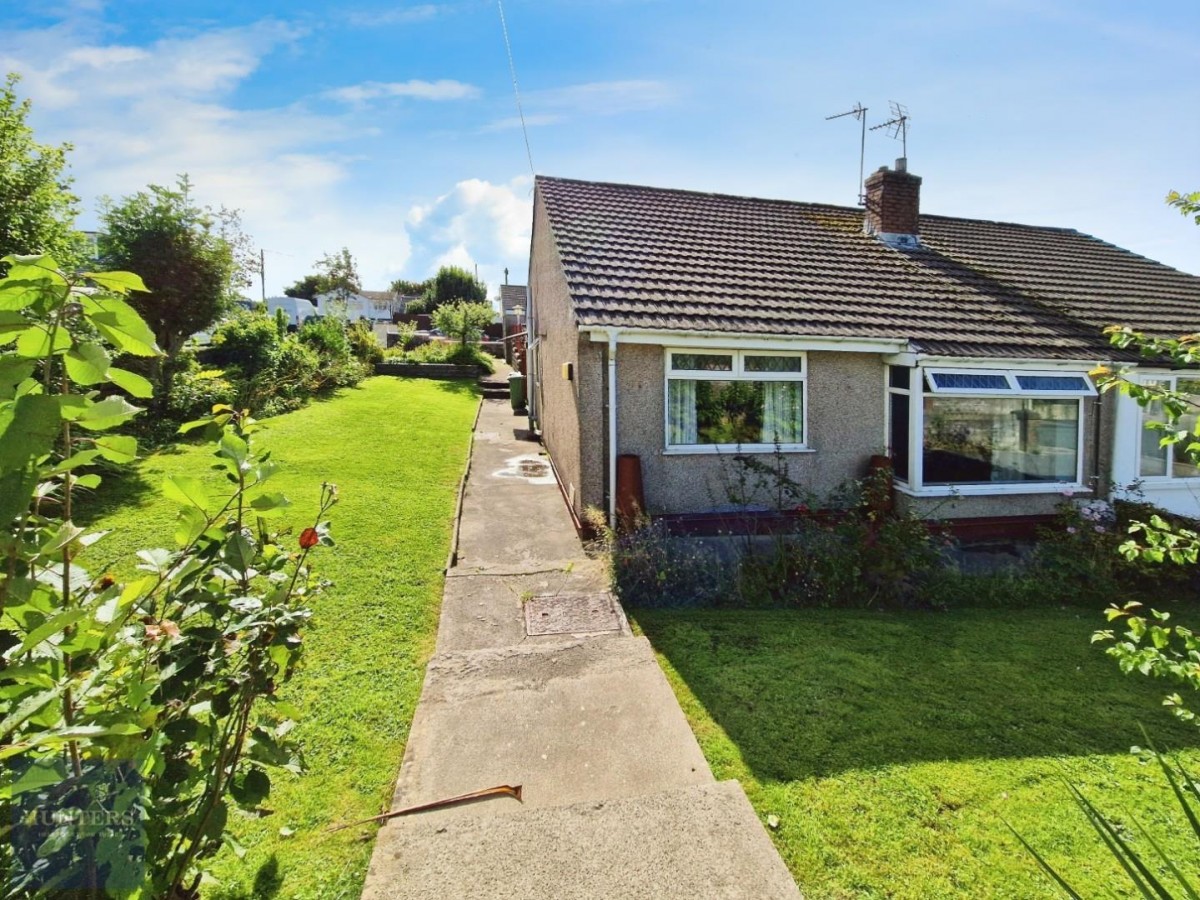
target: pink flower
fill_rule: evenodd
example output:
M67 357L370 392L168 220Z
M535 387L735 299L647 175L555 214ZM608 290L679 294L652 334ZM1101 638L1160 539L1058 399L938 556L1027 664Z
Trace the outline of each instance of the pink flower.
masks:
M1094 528L1095 532L1102 534L1106 532L1105 526L1100 525L1096 525Z
M1074 526L1069 526L1066 530L1068 534L1075 534L1077 530Z
M1069 488L1065 488L1061 491L1061 495L1065 498L1069 499L1073 497L1075 493L1073 489Z

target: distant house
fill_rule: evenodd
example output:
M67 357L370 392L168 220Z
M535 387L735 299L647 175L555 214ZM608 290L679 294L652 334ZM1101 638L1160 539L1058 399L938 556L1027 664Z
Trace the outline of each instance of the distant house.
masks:
M320 315L342 315L349 320L366 319L373 321L391 321L396 295L389 291L362 291L344 294L336 291L316 295L314 302Z
M514 346L522 352L525 345L524 335L529 309L528 288L524 285L513 285L505 283L500 288L500 312L501 338L504 342L504 356L507 361L512 362Z
M1100 331L1109 324L1127 324L1165 337L1200 331L1200 279L1073 230L929 215L919 212L920 180L900 161L869 176L863 209L541 177L536 180L529 285L531 412L576 515L591 505L613 511L618 454L639 456L649 514L684 518L728 507L720 482L729 454L782 454L791 477L820 496L863 472L871 455L890 456L901 500L924 515L979 520L1045 516L1065 492L1111 497L1138 480L1148 500L1182 513L1200 515L1200 473L1141 427L1147 414L1125 396L1098 394L1089 371L1101 362L1134 363L1138 377L1200 390L1200 383L1112 348Z

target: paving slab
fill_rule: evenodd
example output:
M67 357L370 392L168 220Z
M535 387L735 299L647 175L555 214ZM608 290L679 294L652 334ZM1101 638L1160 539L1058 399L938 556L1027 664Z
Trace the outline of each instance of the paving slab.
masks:
M645 794L713 782L709 767L645 638L614 637L608 640L578 640L439 654L430 662L396 789L393 808L415 806L501 784L523 785L523 804L510 797L437 811L433 816L444 818L504 814L517 810Z
M601 564L595 560L577 559L573 560L548 560L533 567L505 565L481 566L459 566L447 572L437 643L438 652L508 646L524 643L532 638L527 635L524 604L529 597L562 594L590 593L607 590L607 579ZM628 624L621 614L622 633L629 634Z
M800 895L737 782L716 783L646 638L633 636L619 604L608 595L605 566L585 553L545 455L506 402L484 399L476 427L469 472L463 493L457 551L446 578L436 654L429 664L391 806L394 811L505 784L522 786L522 799L500 797L398 817L380 828L363 898L497 898L588 898L796 898ZM551 633L573 628L593 629L570 635ZM525 604L533 598L537 605L527 619Z
M444 900L448 898L486 898L492 900L594 900L599 897L643 900L800 900L801 896L738 784L731 781L624 799L527 810L521 815L441 821L418 815L391 820L380 832L363 900Z

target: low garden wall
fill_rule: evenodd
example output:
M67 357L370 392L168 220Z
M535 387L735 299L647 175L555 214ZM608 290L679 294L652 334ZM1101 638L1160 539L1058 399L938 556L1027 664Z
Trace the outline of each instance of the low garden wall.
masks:
M480 367L472 365L463 365L440 363L384 363L375 363L374 371L376 375L385 375L434 379L474 379L480 376L481 372Z

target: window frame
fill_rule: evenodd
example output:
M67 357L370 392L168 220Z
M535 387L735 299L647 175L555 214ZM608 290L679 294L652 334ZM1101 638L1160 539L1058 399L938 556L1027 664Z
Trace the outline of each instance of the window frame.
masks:
M1165 473L1161 475L1146 475L1141 472L1141 461L1140 442L1147 432L1147 409L1137 404L1137 435L1139 443L1136 447L1135 458L1135 474L1137 479L1157 487L1172 486L1191 486L1200 485L1200 476L1175 476L1173 472L1175 456L1175 443L1162 448L1166 451ZM1176 391L1179 380L1196 382L1200 385L1200 372L1190 373L1176 373L1158 374L1145 373L1138 378L1139 383L1149 385L1171 383L1167 390Z
M897 490L908 495L930 497L1060 493L1065 490L1084 492L1090 490L1083 484L1086 452L1087 416L1084 401L1099 395L1084 368L1055 370L1016 367L1008 368L962 365L916 365L894 364L885 365L884 444L890 457L894 455L891 437L891 394L903 394L909 397L908 479L895 478ZM1075 400L1078 405L1077 430L1077 454L1074 481L1017 482L978 482L926 485L924 478L925 398L937 396L987 399L1014 398L1059 399ZM937 388L928 376L939 372L999 375L1006 377L1010 387L1006 389ZM1082 377L1087 390L1057 391L1022 388L1016 380L1017 376ZM898 388L891 385L890 365L910 369L908 388Z
M663 389L663 455L680 455L732 453L773 453L777 448L780 452L795 453L815 452L809 445L809 396L808 391L809 363L807 351L762 349L665 347L663 359L664 370ZM800 385L802 409L801 429L804 440L798 443L736 444L671 444L670 439L670 384L672 380L699 381L697 380L760 382L765 381L794 382ZM732 368L728 370L674 370L672 366L673 354L696 356L732 356ZM745 371L746 356L763 356L797 358L800 362L800 372L767 372Z

